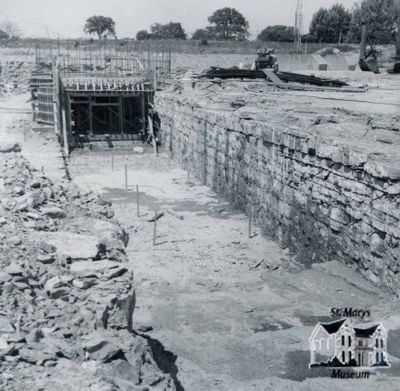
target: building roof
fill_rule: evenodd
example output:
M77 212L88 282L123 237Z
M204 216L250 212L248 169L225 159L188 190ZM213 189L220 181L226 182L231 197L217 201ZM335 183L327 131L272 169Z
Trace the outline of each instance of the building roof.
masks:
M371 337L375 332L379 325L376 325L372 327L366 329L354 328L356 337L360 337L367 338Z
M320 323L320 324L328 333L329 334L333 334L337 332L344 323L345 323L346 319L343 319L341 320L329 323Z

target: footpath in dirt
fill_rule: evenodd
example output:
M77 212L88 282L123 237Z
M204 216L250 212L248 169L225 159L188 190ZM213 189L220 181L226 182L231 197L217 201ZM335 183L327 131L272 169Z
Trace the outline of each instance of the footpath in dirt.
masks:
M258 228L253 228L249 239L247 217L235 210L194 178L170 162L167 155L161 154L156 159L149 150L136 154L131 151L114 151L113 168L110 152L81 151L73 153L69 162L69 169L73 180L78 186L101 192L103 197L112 201L117 219L126 226L131 238L127 253L135 273L137 292L137 305L134 317L134 326L159 341L171 352L168 365L176 369L180 388L191 391L274 390L374 390L395 390L400 376L400 317L397 310L398 300L366 281L356 272L344 265L334 262L315 264L310 268L296 262L295 258L261 235ZM331 370L312 370L308 368L310 354L308 338L318 321L332 321L331 312L332 307L341 308L350 307L370 310L371 317L362 321L355 318L355 324L383 322L389 334L388 349L391 368L374 373L366 380L331 379ZM154 224L151 220L156 212L162 216L157 221L157 234L155 246L153 242ZM128 168L128 189L125 189L125 164ZM139 186L139 216L138 218L136 185Z

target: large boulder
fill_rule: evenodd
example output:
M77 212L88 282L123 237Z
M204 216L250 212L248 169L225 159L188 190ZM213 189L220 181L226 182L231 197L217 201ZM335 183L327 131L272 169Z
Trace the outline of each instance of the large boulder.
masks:
M73 260L86 259L95 259L98 257L100 250L100 245L99 240L95 236L64 231L60 231L52 233L46 233L48 243L56 248L57 255Z
M136 296L135 291L133 288L132 291L118 297L113 297L110 301L106 306L102 316L103 327L106 329L108 328L115 329L122 329L127 328L129 332L133 330L132 325L133 322L132 319L136 302Z
M129 236L127 232L119 225L111 221L104 220L95 218L76 218L73 222L69 222L68 228L72 230L78 230L82 233L90 235L95 233L101 243L105 244L106 246L111 244L124 247L127 246L129 240Z
M17 152L21 152L21 146L17 143L16 142L0 141L0 153L6 153Z

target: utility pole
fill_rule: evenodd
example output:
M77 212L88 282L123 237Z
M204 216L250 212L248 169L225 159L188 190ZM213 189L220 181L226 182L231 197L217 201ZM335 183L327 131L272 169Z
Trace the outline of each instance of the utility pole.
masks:
M303 0L298 0L296 9L295 18L295 41L296 53L299 54L302 52L302 47L301 49L302 44L303 22Z

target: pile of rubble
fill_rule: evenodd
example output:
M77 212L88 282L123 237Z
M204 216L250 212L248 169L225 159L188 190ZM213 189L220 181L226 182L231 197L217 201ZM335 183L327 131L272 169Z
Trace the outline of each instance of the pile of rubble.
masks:
M68 181L57 184L53 183L40 172L34 170L18 152L0 153L0 389L5 391L29 389L48 391L57 389L74 390L175 390L174 380L158 368L147 339L132 330L132 317L135 305L135 293L133 285L133 272L128 265L125 248L129 238L123 228L114 220L110 203L90 192L84 192Z
M32 62L22 61L8 61L1 64L0 67L0 92L14 93L17 92L27 92L29 88L29 82L30 76L34 68L34 64Z

